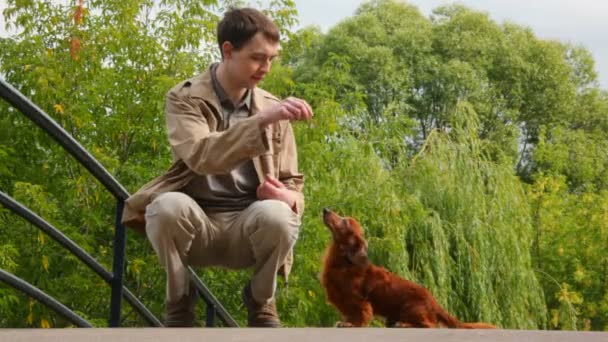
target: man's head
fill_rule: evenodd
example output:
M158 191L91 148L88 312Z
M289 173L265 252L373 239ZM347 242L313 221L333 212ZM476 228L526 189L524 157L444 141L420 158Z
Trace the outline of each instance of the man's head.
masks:
M223 46L225 42L229 42L234 50L239 50L254 37L257 33L261 33L265 39L272 43L278 44L280 37L279 31L276 25L265 15L261 12L253 8L233 8L224 14L223 18L218 25L217 30L217 36L219 47L223 58L224 50Z
M246 88L253 88L269 72L272 61L278 54L280 34L276 25L266 16L261 12L252 8L237 8L227 11L218 25L217 30L217 37L222 59L230 78L236 82L239 87Z

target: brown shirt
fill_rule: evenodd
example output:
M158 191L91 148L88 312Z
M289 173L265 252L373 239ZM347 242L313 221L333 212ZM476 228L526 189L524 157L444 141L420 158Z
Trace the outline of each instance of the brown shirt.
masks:
M236 166L230 173L199 175L194 178L181 190L195 199L204 210L211 211L224 211L241 210L247 207L256 200L256 189L260 183L252 161L248 160ZM235 105L227 95L217 78L216 73L218 64L213 64L211 68L211 78L214 91L220 103L222 112L222 119L218 124L218 131L224 131L233 125L249 117L251 113L251 90L248 89L239 103Z

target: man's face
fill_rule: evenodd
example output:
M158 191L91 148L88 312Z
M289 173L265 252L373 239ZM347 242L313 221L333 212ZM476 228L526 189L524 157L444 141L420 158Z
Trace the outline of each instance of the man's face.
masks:
M279 43L274 43L270 41L260 32L255 35L239 50L234 50L231 43L227 42L224 43L224 61L226 64L229 76L234 84L241 88L254 88L265 76L270 70L272 62L278 55Z

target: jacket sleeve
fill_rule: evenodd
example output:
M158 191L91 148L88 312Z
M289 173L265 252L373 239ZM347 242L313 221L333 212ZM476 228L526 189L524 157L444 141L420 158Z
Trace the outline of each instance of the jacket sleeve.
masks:
M295 191L298 195L295 205L295 212L300 216L302 216L304 209L304 196L303 192L304 182L304 176L298 170L298 162L297 149L292 126L289 122L286 125L285 131L283 139L284 145L280 152L279 173L279 180L285 184L288 189Z
M239 122L222 132L212 132L204 114L212 115L211 110L203 100L194 102L188 93L188 88L183 86L172 89L166 96L166 120L169 142L174 153L178 158L182 159L191 170L198 174L219 174L226 173L243 162L268 150L268 142L264 139L264 135L257 122L255 117L248 118Z

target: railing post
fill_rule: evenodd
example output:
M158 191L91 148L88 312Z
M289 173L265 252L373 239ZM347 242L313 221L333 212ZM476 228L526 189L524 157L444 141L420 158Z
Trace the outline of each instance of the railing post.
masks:
M113 277L111 283L111 303L110 310L109 327L119 327L121 318L121 302L123 286L123 277L125 261L126 237L126 233L124 225L121 222L122 213L124 205L124 201L119 199L117 205L114 242L113 273Z
M215 318L216 312L215 308L212 303L208 302L206 302L206 327L214 327L215 323Z
M192 279L199 293L204 300L207 306L207 317L206 324L209 326L213 326L215 316L217 316L224 325L228 327L238 327L237 323L234 319L211 292L198 276L192 267L189 266L188 269Z

